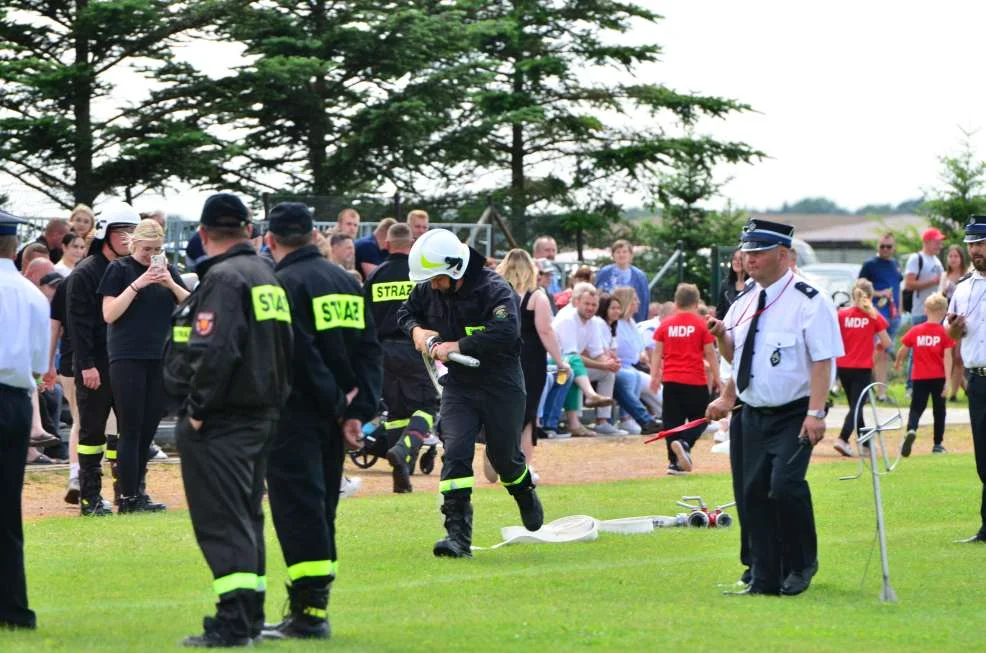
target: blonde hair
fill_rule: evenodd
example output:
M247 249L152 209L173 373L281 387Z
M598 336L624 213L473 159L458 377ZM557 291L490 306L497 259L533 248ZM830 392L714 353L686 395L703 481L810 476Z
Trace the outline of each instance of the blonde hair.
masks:
M523 249L516 248L509 251L502 261L496 268L496 272L508 282L517 294L522 294L534 290L537 286L538 275L536 265L530 255Z
M82 238L87 238L91 236L95 227L95 216L93 211L87 204L79 204L71 211L68 220L69 224L75 216L81 214L86 214L89 218L90 222L88 232L79 234Z
M411 211L407 215L406 222L410 223L412 219L422 218L427 221L429 220L429 214L424 210L420 209L416 209Z
M619 302L621 308L620 312L619 319L624 320L631 318L634 314L631 310L633 302L638 299L634 288L625 286L614 288L611 292L611 298Z
M164 232L160 224L156 221L152 219L142 219L127 239L127 247L131 254L135 253L138 242L161 241L163 245L164 236Z
M948 306L948 301L942 293L936 292L926 298L924 304L926 312L942 313L947 312Z
M674 302L676 307L681 308L687 308L700 303L700 294L696 285L688 283L679 283L676 288L674 296Z
M872 282L867 279L860 279L856 281L852 291L852 300L854 305L865 311L869 311L872 306L872 297L874 293L874 288Z
M597 289L590 283L586 282L579 282L574 285L570 299L571 302L579 301L584 294L591 294L596 297L597 293Z

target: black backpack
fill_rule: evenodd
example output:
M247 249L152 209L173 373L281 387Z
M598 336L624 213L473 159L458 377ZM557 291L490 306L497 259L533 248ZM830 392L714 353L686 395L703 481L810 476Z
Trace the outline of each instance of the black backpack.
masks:
M902 312L911 313L913 306L913 299L914 291L905 289L906 290L902 290L901 296ZM923 256L919 251L918 256L918 271L916 275L915 280L919 279L923 266Z

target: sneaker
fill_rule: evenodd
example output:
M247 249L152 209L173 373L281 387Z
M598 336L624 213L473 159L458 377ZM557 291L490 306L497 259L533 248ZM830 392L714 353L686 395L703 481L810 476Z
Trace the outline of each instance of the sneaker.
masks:
M78 505L80 500L80 487L78 477L74 478L70 478L68 484L67 491L64 499L66 503L73 505Z
M846 442L841 439L836 439L833 445L834 449L843 456L848 457L853 457L854 455L853 451L850 445Z
M680 440L676 440L671 443L671 449L677 459L677 466L681 471L688 472L692 471L693 466L691 458L686 444Z
M544 436L548 439L566 439L572 437L572 435L570 432L562 431L558 430L556 426L556 428L548 428L542 429Z
M620 422L618 427L631 435L640 435L642 432L641 426L633 419L628 419Z
M569 437L593 437L598 434L594 431L581 424L573 428L569 429Z
M149 461L159 461L168 460L169 458L168 454L161 449L157 444L152 442L149 448Z
M529 473L530 471L532 483L536 486L540 483L540 477L539 475L532 466L528 465Z
M638 432L644 435L650 435L658 433L662 430L663 426L662 422L658 420L653 420L643 425Z
M355 495L360 490L362 483L362 479L359 477L350 477L344 476L341 482L340 489L340 499L349 498Z
M906 458L910 456L912 449L913 444L916 438L916 430L908 430L907 432L901 448L901 456Z
M936 444L933 446L932 453L935 454L946 454L947 452L945 448L944 448L942 444Z
M596 434L608 436L620 436L627 435L627 432L620 429L618 429L608 422L603 422L592 427Z
M682 469L677 465L677 464L673 463L668 466L667 473L670 475L687 475L691 473Z

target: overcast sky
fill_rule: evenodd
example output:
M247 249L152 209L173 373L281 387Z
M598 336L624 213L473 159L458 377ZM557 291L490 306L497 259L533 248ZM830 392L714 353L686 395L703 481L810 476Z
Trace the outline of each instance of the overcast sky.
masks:
M773 207L808 196L826 196L851 209L869 203L897 203L917 196L938 184L939 155L957 151L961 138L960 127L975 130L985 127L986 89L978 75L984 55L981 32L986 22L986 3L943 0L933 3L831 0L823 3L757 0L742 2L719 0L644 0L640 3L665 17L656 28L634 32L634 41L655 40L664 50L661 63L640 71L640 81L666 84L676 90L731 97L751 105L758 112L703 124L701 131L722 138L747 142L771 157L759 163L721 171L733 179L722 191L736 206L758 209ZM159 206L194 218L205 194L183 191L162 199L140 198L136 205L141 210ZM13 192L15 210L37 215L37 201ZM973 137L979 154L986 157L986 130ZM225 52L203 59L220 66Z

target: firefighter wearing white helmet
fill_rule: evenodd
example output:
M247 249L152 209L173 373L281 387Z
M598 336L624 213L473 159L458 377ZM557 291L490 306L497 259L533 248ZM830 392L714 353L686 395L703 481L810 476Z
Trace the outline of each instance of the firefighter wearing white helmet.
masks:
M81 515L86 516L112 515L111 506L101 497L101 463L104 452L115 466L116 436L107 438L106 425L113 402L110 382L106 324L103 318L102 299L96 292L110 262L128 254L128 238L140 221L139 214L127 203L113 203L102 210L97 220L95 234L87 257L78 264L66 281L66 306L68 327L74 351L73 363L79 412L80 431L78 448Z
M398 325L412 340L418 350L444 362L453 351L480 359L480 368L470 368L450 363L441 400L440 420L445 452L440 484L447 535L433 546L435 556L471 557L472 510L471 494L475 481L472 466L476 438L481 429L485 430L487 454L502 483L517 502L523 523L530 530L538 530L543 522L543 510L535 490L535 485L519 444L526 401L520 358L520 335L515 293L497 273L484 267L485 259L446 230L434 229L419 237L409 252L410 280L418 282L397 314ZM440 341L429 348L428 343L433 337Z

